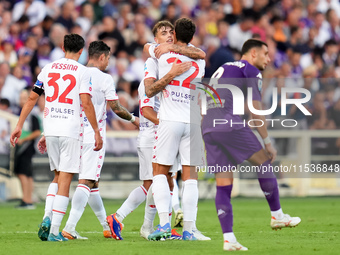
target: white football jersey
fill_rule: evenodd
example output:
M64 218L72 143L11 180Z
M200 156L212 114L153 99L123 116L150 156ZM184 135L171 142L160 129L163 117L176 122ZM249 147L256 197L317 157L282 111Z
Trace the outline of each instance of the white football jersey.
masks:
M144 79L149 78L153 78L157 81L158 73L158 65L157 60L149 57L145 63L144 69L145 75L138 88L138 92L140 113L140 123L139 130L140 130L137 141L137 147L153 147L155 140L155 133L157 129L157 125L156 125L151 121L144 117L141 110L144 107L152 107L155 112L158 112L159 110L160 103L158 95L156 95L152 98L148 98L145 93Z
M96 113L96 117L101 135L104 142L106 141L106 120L107 116L106 113L106 109L107 101L111 101L119 99L116 93L115 86L112 76L101 71L95 67L88 67L88 71L91 77L90 82L92 89L92 101ZM90 123L84 114L84 138L83 143L95 143L94 135L94 131Z
M83 133L83 116L80 98L80 94L91 94L92 89L90 82L90 76L86 67L74 60L63 58L45 66L37 77L37 81L34 86L41 89L44 89L45 95L45 105L43 123L45 136L63 136L78 139L82 139Z
M161 56L158 61L159 75L159 79L166 75L170 70L177 57L178 59L177 63L181 63L191 61L192 67L186 72L178 76L167 85L160 96L160 102L159 119L161 120L174 121L188 123L192 123L200 125L201 119L199 101L199 97L200 91L194 83L201 79L204 75L205 71L205 60L195 60L180 54L173 52L169 52Z

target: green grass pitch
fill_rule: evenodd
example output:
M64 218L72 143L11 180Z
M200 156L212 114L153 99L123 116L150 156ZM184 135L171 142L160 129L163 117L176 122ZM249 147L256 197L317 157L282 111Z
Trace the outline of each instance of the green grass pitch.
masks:
M206 235L212 238L212 241L186 242L177 240L154 242L147 241L139 236L139 230L143 220L144 210L144 203L124 220L125 227L122 233L124 240L120 241L104 238L102 234L102 228L91 209L87 207L78 225L77 229L80 234L89 238L89 240L73 240L62 243L41 242L37 235L38 226L42 219L44 207L43 203L39 204L36 210L14 210L15 203L0 203L0 254L30 254L34 255L69 254L75 255L82 254L92 254L97 255L108 254L112 255L119 254L170 254L174 255L195 254L223 254L227 252L222 250L223 240L213 200L199 201L197 227ZM237 198L232 199L234 215L234 231L239 242L248 248L247 254L328 254L340 254L340 199L335 197L324 197L322 198L283 198L281 202L284 212L302 218L302 222L298 227L272 231L269 225L270 219L270 212L265 199ZM122 201L105 200L104 202L108 214L113 213L118 209ZM60 227L64 227L68 215L67 213Z

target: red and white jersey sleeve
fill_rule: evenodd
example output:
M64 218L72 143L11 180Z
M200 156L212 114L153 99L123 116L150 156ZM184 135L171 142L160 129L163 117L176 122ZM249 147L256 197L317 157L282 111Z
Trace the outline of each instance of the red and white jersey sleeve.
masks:
M148 44L150 45L149 50L149 54L151 58L156 58L154 51L155 49L159 44L153 43Z
M205 60L194 60L183 55L173 52L169 52L161 56L158 61L159 75L159 79L166 75L170 70L177 57L179 63L190 61L192 64L191 68L186 72L178 76L169 83L163 91L160 97L160 105L159 116L160 120L164 120L188 123L194 123L200 125L201 119L199 101L200 90L196 87L195 82L200 81L204 75L205 65Z
M153 58L148 58L145 63L144 66L144 79L150 78L154 78L156 80L158 77L158 64L157 59Z
M63 58L49 64L44 67L39 75L35 86L45 89L45 105L43 123L45 136L62 136L80 139L83 134L81 102L80 101L80 94L85 93L91 95L90 75L86 72L86 67L72 59Z
M158 76L158 67L157 60L150 58L145 62L144 73L145 71L145 77L141 82L138 88L138 92L140 112L140 130L137 143L138 147L152 147L154 143L155 132L157 128L155 124L143 116L142 112L142 108L147 107L151 107L154 111L158 113L160 103L158 95L151 98L146 97L145 89L144 80L148 78L152 78L156 80Z
M98 127L100 131L103 141L106 141L106 120L107 116L106 113L106 109L107 101L111 101L118 100L118 96L116 92L115 85L112 76L101 71L95 67L88 67L88 72L90 76L90 82L92 89L92 102L95 109L97 122L98 122ZM94 132L91 125L85 115L84 122L84 128L85 126L84 135L84 143L95 143L94 136Z

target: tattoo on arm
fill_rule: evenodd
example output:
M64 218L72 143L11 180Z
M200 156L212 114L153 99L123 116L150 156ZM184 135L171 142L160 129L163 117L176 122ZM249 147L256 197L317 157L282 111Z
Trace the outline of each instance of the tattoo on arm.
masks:
M131 120L132 116L130 112L124 107L120 104L118 100L113 100L115 101L108 101L109 104L112 110L121 118L127 120Z
M174 44L175 45L172 45L174 51L181 54L193 59L204 59L206 54L201 50L195 47L183 46L178 45Z
M146 95L150 98L154 96L164 89L171 81L174 77L174 76L168 73L161 79L155 82L154 83L154 79L146 79L144 80L145 88Z

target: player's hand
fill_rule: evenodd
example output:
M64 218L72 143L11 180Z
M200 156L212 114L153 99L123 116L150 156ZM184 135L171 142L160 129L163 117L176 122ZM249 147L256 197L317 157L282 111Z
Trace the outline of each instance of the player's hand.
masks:
M172 46L172 44L166 43L167 42L160 44L155 48L154 52L157 59L160 58L161 55L166 53L170 51Z
M103 145L103 141L99 131L98 131L96 132L95 133L95 146L94 151L98 151L102 149Z
M12 145L14 147L18 141L19 137L20 138L22 131L22 129L18 127L17 126L11 134L10 139L11 146Z
M45 136L42 136L40 140L38 141L37 148L40 153L43 154L47 152L46 140Z
M135 121L131 123L134 125L139 129L139 118L137 117L135 117Z
M275 161L277 154L277 150L273 147L271 143L265 145L265 149L271 160L271 164L272 163Z
M176 63L178 62L178 58L175 60L170 71L174 76L178 76L187 71L191 68L192 64L190 61L185 62L181 63Z

